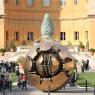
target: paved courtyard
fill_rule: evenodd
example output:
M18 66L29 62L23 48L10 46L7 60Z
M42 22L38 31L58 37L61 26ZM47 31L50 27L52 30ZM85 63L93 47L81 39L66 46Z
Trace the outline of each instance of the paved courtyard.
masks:
M29 88L28 86L28 90L23 90L22 92L21 88L15 87L12 89L12 92L6 91L6 95L95 95L94 93L94 89L92 88L88 88L88 90L86 93L85 88L69 87L67 87L64 89L65 88L58 90L60 91L53 92L49 94L45 92L40 91L35 88L30 86ZM0 95L5 95L2 93L0 93Z

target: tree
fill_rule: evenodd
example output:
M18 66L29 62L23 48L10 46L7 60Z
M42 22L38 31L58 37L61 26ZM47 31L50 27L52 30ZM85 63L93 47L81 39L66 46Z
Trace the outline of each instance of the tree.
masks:
M42 24L41 29L42 38L45 39L51 39L54 31L53 25L49 14L47 13L46 13L43 20Z
M12 40L10 43L10 50L11 48L14 52L16 50L16 46L14 42Z
M80 47L78 48L83 48L84 50L85 46L82 44L78 46Z
M94 48L90 48L89 51L90 52L95 52L95 49Z
M79 50L83 52L85 48L85 47L81 41L79 43L78 49L79 47Z

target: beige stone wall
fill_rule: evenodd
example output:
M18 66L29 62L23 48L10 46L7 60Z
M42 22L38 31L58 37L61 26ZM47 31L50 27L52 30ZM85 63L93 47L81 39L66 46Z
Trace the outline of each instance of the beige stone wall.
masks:
M67 44L68 41L70 41L72 45L78 45L80 40L81 41L83 41L81 42L85 45L86 40L85 37L85 31L88 31L88 26L87 13L86 15L87 11L87 5L86 7L87 3L86 0L80 0L78 4L76 5L73 4L75 3L71 0L68 0L68 1L66 5L61 7L62 11L61 9L60 15L61 25L61 29L60 27L61 31L59 32L66 32L66 41L62 41L61 40L62 44ZM79 32L79 40L75 40L74 37L74 32Z
M90 33L89 37L90 45L91 48L95 48L95 19L90 19L89 24L90 22Z
M29 32L33 32L34 34L34 40L37 40L41 38L40 35L41 26L44 15L44 14L48 12L50 15L52 19L54 27L54 34L53 39L58 40L60 40L60 32L66 32L66 40L60 41L63 42L61 43L66 45L69 40L73 45L78 45L79 41L82 41L84 45L89 40L90 44L90 47L95 47L93 37L92 39L91 35L94 35L93 29L94 31L94 22L89 20L88 15L88 5L87 0L80 0L79 4L78 5L74 5L73 2L73 0L66 0L66 5L60 6L60 0L51 0L50 5L51 6L47 7L43 6L42 0L34 0L34 2L32 6L31 7L27 6L27 0L20 0L20 4L19 5L15 5L13 4L13 0L9 0L8 3L5 4L5 12L6 16L4 24L4 30L3 32L9 31L9 38L8 45L12 39L13 40L14 40L14 32L18 32L20 33L20 37L19 41L14 41L17 44L15 45L20 45L24 39L27 43L28 44L32 43L32 41L27 41L27 33ZM74 40L74 32L77 31L79 32L79 40ZM85 38L85 31L88 31L88 36L89 34L88 40L86 39ZM6 39L4 38L4 42L3 40L2 42L3 44L6 43ZM4 36L5 37L6 36L4 32ZM93 17L93 21L94 19L95 17ZM4 46L2 45L1 45L2 47Z
M14 0L9 0L11 1L7 4L5 4L6 8L5 7L5 12L7 15L6 19L5 20L5 31L8 31L9 33L9 44L10 42L10 41L14 39L14 32L18 31L20 34L20 39L19 41L15 41L16 44L19 45L20 45L23 40L26 40L26 42L29 44L33 42L31 41L27 41L27 34L29 32L33 32L34 34L34 40L37 40L41 38L40 35L41 26L44 15L44 14L48 12L49 13L50 13L52 21L53 19L53 24L55 29L55 33L53 38L59 40L59 28L60 30L58 18L59 18L60 11L58 7L59 1L57 0L52 0L50 6L48 7L44 7L41 1L41 0L34 1L34 3L31 7L27 6L27 4L26 0L21 0L21 4L16 6L15 4L14 6L12 1Z
M0 18L0 48L4 48L5 47L4 42L4 19Z

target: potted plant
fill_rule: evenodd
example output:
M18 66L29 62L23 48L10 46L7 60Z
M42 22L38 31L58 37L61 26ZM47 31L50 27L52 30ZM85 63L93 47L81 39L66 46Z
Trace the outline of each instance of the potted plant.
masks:
M79 47L79 51L83 52L85 48L86 47L82 44L80 44Z
M67 43L69 49L70 48L71 49L72 48L72 44L69 40Z
M0 50L0 55L3 56L4 56L4 55L6 51L6 49L2 48Z
M10 43L10 51L12 52L16 51L16 46L12 40Z
M95 55L94 54L95 50L94 48L90 48L89 51L91 56Z

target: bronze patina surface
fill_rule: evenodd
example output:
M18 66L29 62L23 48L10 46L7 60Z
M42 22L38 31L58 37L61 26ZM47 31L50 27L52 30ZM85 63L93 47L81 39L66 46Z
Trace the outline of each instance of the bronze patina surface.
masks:
M75 62L73 58L69 52L66 46L61 45L58 41L45 41L41 40L41 41L34 42L33 46L29 52L28 53L25 59L25 61L23 65L24 70L27 72L27 76L29 81L31 84L32 85L39 89L43 91L48 91L48 90L52 91L59 90L57 89L61 88L67 84L70 78L70 77L72 74L74 68L74 64ZM64 60L64 64L60 66L66 70L60 70L57 74L56 72L58 71L59 67L60 64L63 64L59 62L62 62L60 61L59 61L55 55L55 51L58 51L58 57L59 55L61 59ZM44 60L43 62L44 58L43 56L46 54L46 55L48 54L49 59L51 56L50 63L51 61L51 65L49 64L49 66L44 64L45 61ZM51 49L52 47L54 51L52 55L52 53L50 50L49 52L47 51ZM37 69L33 71L32 68L34 64L36 68ZM48 77L47 72L51 74L51 76L49 76ZM43 68L44 68L45 65L46 69L46 73ZM68 56L71 60L68 61ZM35 62L34 63L34 58L37 61ZM39 51L41 52L43 53L39 53ZM34 57L37 56L36 58ZM67 71L69 72L64 72ZM47 52L45 52L46 50ZM47 62L49 61L46 61ZM46 63L47 64L49 63Z

